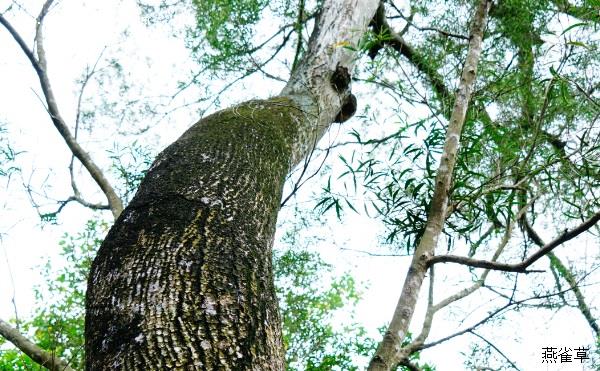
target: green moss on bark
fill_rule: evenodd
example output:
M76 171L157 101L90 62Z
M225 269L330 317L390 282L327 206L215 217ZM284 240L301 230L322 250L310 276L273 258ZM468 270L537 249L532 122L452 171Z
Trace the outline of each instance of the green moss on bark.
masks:
M293 143L297 141L298 126L306 118L288 98L274 98L269 100L251 101L206 117L192 127L158 156L134 198L113 227L99 251L90 275L87 304L86 333L87 369L140 369L171 368L202 369L283 369L280 325L271 267L271 244L284 181L290 167Z

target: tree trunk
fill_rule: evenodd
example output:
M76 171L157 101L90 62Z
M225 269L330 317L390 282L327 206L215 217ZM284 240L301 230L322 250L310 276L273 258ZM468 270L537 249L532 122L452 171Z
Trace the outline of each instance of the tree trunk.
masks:
M347 71L351 71L356 57L345 45L356 46L377 7L378 1L334 0L325 3L312 35L307 54L280 95L267 100L250 101L214 114L198 122L158 156L134 198L115 223L94 260L89 278L86 307L86 370L126 369L131 370L171 369L234 370L284 370L284 358L280 321L272 274L271 251L284 180L290 169L309 153L333 120L344 121L355 103L349 91Z
M431 202L425 231L414 253L412 261L406 276L402 291L390 324L369 366L368 371L385 371L395 369L399 362L407 360L408 354L402 354L401 345L406 336L423 282L428 269L430 259L435 255L435 250L445 222L450 190L452 185L452 176L458 151L460 138L476 76L477 66L481 52L488 11L491 4L491 0L480 0L477 8L473 17L469 47L455 99L453 110L448 125L443 152L438 166L434 193Z

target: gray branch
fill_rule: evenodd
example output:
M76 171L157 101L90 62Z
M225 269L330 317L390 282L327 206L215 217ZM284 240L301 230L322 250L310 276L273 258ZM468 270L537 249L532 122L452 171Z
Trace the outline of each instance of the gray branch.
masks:
M566 230L560 235L550 242L546 244L528 258L519 263L511 264L494 262L485 260L473 259L465 257L452 255L441 255L430 258L428 262L429 266L439 263L446 263L450 262L473 267L510 272L524 273L541 272L536 270L527 270L527 268L541 258L549 253L558 246L576 237L589 229L597 223L600 219L600 210L590 218L572 230Z
M0 319L0 334L25 354L38 364L52 371L74 371L65 361L57 357L53 354L44 350L26 338L8 323Z
M122 201L104 175L102 171L95 163L87 152L80 145L70 131L65 121L60 113L47 73L47 63L43 46L42 25L44 19L54 0L47 0L44 4L40 13L36 20L36 34L35 39L37 58L17 31L3 15L0 15L0 22L7 30L28 58L38 77L46 101L48 113L54 125L75 157L80 161L100 188L107 198L111 210L115 219L119 216L123 209Z

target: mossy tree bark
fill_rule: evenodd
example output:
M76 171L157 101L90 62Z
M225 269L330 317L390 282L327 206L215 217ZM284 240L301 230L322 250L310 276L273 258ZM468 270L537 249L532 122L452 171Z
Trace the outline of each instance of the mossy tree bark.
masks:
M284 370L284 361L280 322L272 275L271 250L284 181L289 170L306 156L334 120L347 117L339 112L351 112L347 104L355 104L346 80L335 77L352 69L356 55L342 46L357 45L377 7L379 1L334 0L325 2L310 40L309 49L280 96L265 100L250 101L214 114L198 122L158 156L129 206L121 214L98 252L89 277L86 307L86 370L124 369L131 370L175 369L222 370Z

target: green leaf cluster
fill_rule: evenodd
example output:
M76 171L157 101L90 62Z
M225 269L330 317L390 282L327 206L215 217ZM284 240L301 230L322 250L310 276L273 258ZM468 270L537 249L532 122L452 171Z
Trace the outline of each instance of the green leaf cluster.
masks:
M345 325L335 324L336 316L349 316L348 310L355 306L360 297L355 281L348 273L338 277L332 277L331 273L332 267L324 262L317 254L304 250L288 250L275 255L274 269L278 284L277 289L282 313L284 341L286 348L286 361L289 370L359 370L355 363L357 357L370 355L375 349L375 342L366 335L366 330L355 323ZM329 276L330 281L326 285L322 282Z
M0 177L8 177L10 180L10 176L20 171L20 169L16 163L16 158L21 152L18 151L13 147L8 139L7 132L6 128L4 124L0 122Z
M600 184L600 147L597 123L600 110L597 95L600 76L590 72L599 70L599 42L592 31L598 26L592 18L573 13L574 5L565 10L561 1L505 0L494 4L491 10L474 93L462 134L449 205L450 214L444 227L449 251L459 238L476 247L490 240L513 219L518 210L536 198L528 212L530 223L542 217L563 226L588 217L590 211L600 208L600 199L595 190ZM468 14L472 14L473 1L434 2L414 0L406 10L389 7L390 17L402 20L395 26L403 30L403 38L412 48L412 56L401 58L395 50L381 51L372 63L361 70L359 80L365 81L376 94L398 104L390 107L396 114L381 124L388 128L387 135L380 137L367 136L365 129L352 131L348 134L359 148L340 156L340 171L328 180L318 205L321 211L335 210L338 216L349 205L383 221L389 228L385 239L396 248L411 252L418 242L425 225L451 105L452 93L460 77L467 45ZM365 112L365 127L380 115ZM565 14L572 17L572 24L561 22ZM363 206L356 201L356 194L362 194ZM589 10L594 7L587 3L582 6ZM422 112L413 118L409 112Z

